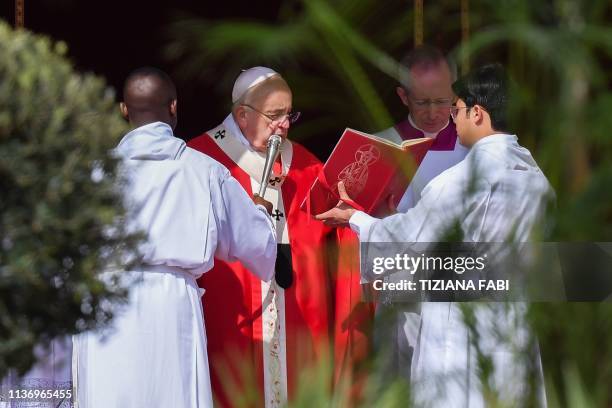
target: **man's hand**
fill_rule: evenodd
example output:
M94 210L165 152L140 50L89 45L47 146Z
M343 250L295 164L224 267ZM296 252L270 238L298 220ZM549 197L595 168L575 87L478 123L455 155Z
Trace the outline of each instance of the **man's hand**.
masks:
M252 199L255 204L263 205L266 209L269 215L273 214L272 213L273 208L273 204L256 194L255 193Z
M325 225L332 226L347 225L350 218L357 210L345 203L345 201L352 201L347 193L343 182L338 182L338 189L340 200L335 207L323 213L316 215L315 219L323 221Z

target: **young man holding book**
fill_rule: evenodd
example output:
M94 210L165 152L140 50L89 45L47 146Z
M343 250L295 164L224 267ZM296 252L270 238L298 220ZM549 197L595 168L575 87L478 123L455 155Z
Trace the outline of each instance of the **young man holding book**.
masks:
M547 205L555 197L551 187L528 150L518 144L516 136L507 132L507 79L500 65L490 65L481 68L452 85L458 99L451 111L462 144L470 148L465 160L445 171L427 185L418 204L404 214L400 213L383 219L375 219L348 206L342 201L333 209L316 217L330 224L349 223L362 242L434 243L445 240L451 230L461 234L463 242L526 242L541 222ZM507 329L511 316L521 318L521 305L508 304L512 312L502 313L496 321L483 304L475 307L480 336L480 342L493 364L489 384L481 384L474 343L457 303L423 302L421 312L421 324L411 369L412 391L417 404L428 404L432 406L483 407L496 391L502 403L521 406L521 399L528 395L529 387L524 383L527 366L539 368L539 355L517 357L515 350L525 347L528 340L524 330L514 333L505 331L511 343L501 341L494 335L493 326ZM546 405L542 387L540 391L531 405ZM343 198L351 200L341 188Z
M332 312L330 276L326 256L326 236L331 230L299 209L322 165L319 160L303 147L287 138L290 126L299 118L299 112L292 112L292 93L286 81L274 70L264 67L254 67L242 72L235 81L232 93L232 110L222 124L189 142L189 146L206 153L225 165L249 195L258 192L266 160L266 145L272 134L282 137L279 158L274 164L264 198L273 204L272 216L277 232L278 256L274 270L275 279L268 283L253 279L247 269L237 264L217 261L212 271L198 282L207 292L203 299L204 310L207 314L208 347L213 391L221 407L236 405L235 393L256 390L260 394L249 405L270 407L284 405L295 393L299 374L328 358ZM229 386L237 382L238 388Z

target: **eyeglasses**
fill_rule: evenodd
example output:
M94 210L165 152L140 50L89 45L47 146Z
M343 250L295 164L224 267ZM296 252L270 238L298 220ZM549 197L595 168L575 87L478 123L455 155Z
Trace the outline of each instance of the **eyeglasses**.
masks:
M247 107L268 119L273 122L277 122L281 123L288 119L290 124L294 124L298 120L301 115L301 112L293 112L282 114L278 114L270 115L262 112L251 106L251 105L245 104L241 105Z
M430 105L436 109L440 109L449 108L452 104L453 100L449 98L447 99L443 98L437 99L414 99L409 96L410 100L414 103L415 107L420 110L427 109Z
M460 109L470 109L471 107L466 106L460 107L455 105L451 105L453 106L450 106L450 114L452 119L455 120L456 120L457 114Z

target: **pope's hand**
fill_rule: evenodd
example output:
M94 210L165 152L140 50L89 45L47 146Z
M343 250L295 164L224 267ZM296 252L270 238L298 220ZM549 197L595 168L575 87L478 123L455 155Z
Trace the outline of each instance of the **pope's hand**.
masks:
M338 182L338 192L341 199L335 207L323 213L316 215L315 219L323 221L325 225L331 226L346 225L351 217L357 210L350 206L345 201L351 202L352 200L347 193L343 182Z
M269 215L273 214L272 213L273 208L273 204L256 194L252 197L253 201L256 205L261 205L265 207Z

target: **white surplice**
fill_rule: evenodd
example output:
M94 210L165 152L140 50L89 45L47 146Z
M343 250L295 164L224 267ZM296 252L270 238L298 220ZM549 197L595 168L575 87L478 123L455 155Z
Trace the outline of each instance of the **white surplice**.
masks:
M403 214L398 214L379 220L360 212L353 214L350 223L362 242L437 242L457 222L466 242L525 242L543 215L547 204L554 196L551 187L528 150L520 146L515 135L495 134L483 138L473 146L463 161L442 173L426 186L417 205ZM415 352L412 360L411 375L412 390L418 406L452 407L481 407L486 406L477 374L474 348L470 345L469 332L463 321L459 305L455 303L426 302L421 304L421 324ZM477 305L476 312L483 350L492 357L495 367L492 384L501 391L502 398L515 399L525 392L520 375L526 368L511 350L524 346L528 334L523 326L513 327L514 316L521 316L524 308L523 304L510 304L510 311L490 310L488 305ZM506 330L516 329L513 344L499 343L491 333L493 322L502 322L508 321ZM364 276L370 281L374 276Z
M401 305L395 305L391 308L384 304L379 304L376 310L377 318L375 324L376 328L374 337L376 348L379 352L388 353L387 362L381 369L386 372L403 376L406 380L410 380L411 362L420 326L420 304L407 302ZM401 134L398 130L399 124L377 133L375 135L401 145L405 137L412 136L420 132L422 136L436 139L440 133L444 134L452 129L455 139L452 148L436 149L431 149L427 152L415 173L409 185L398 203L397 210L403 213L416 205L420 199L425 186L433 179L447 169L462 161L465 157L469 149L461 145L453 124L450 120L438 132L427 132L419 128L410 114L406 120L414 134ZM386 277L384 282L392 282L392 277Z
M131 210L129 216L130 228L147 233L146 243L142 245L139 266L120 275L124 281L135 281L130 290L128 304L116 307L114 320L109 328L74 336L73 377L77 406L82 408L143 407L211 407L212 401L202 307L196 278L213 267L214 257L229 261L238 260L265 281L272 279L276 257L276 238L271 221L262 206L256 206L225 167L209 157L186 146L183 141L173 136L172 130L166 123L156 122L135 129L123 138L117 148L127 179L126 200Z

